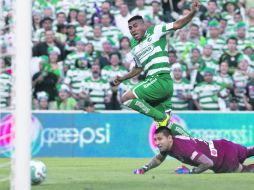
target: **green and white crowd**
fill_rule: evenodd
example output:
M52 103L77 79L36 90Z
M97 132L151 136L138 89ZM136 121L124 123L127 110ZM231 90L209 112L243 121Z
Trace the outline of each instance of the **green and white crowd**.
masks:
M137 14L143 16L147 27L165 22L171 22L187 14L190 10L191 0L182 0L174 1L177 5L177 9L169 15L165 14L164 1L156 0L134 0L132 4L123 0L33 0L32 9L32 50L33 54L31 65L33 93L32 104L34 110L88 110L88 106L94 106L95 110L112 110L127 109L121 106L119 99L123 93L143 79L143 75L134 78L116 87L110 83L115 76L127 73L135 64L131 52L130 42L131 36L128 30L128 19ZM220 110L225 111L254 110L254 6L252 1L244 0L200 0L201 6L200 11L186 27L171 33L167 35L168 45L168 57L170 62L171 76L174 81L174 92L172 100L174 110ZM13 49L13 17L12 0L0 0L0 109L11 109L11 104L13 77L12 63Z

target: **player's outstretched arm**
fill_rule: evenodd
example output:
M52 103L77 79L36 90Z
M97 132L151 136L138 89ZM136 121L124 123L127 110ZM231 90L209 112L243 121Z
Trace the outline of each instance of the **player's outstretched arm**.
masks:
M199 164L198 167L193 168L191 171L192 174L198 174L203 172L211 168L211 166L212 168L214 164L212 160L205 155L203 153L197 160L196 162Z
M149 163L138 169L134 170L134 174L143 174L149 170L154 168L158 166L165 160L166 156L162 155L163 154L159 154L157 155L151 159L151 161Z
M119 85L121 82L131 78L139 74L143 71L143 68L139 67L134 67L132 70L123 76L118 76L113 80L113 84L115 85Z
M173 26L174 30L175 30L179 29L183 27L190 22L195 15L198 10L199 10L200 4L198 0L193 0L192 5L191 12L187 15L185 17L181 18L174 22Z

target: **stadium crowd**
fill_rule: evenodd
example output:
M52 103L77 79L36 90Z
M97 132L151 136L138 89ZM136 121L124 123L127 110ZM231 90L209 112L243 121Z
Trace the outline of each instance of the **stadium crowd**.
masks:
M126 109L121 106L119 98L123 93L144 78L145 73L131 79L118 86L113 86L111 82L116 76L126 74L135 64L131 51L131 37L128 27L128 19L137 14L143 17L147 27L164 22L171 22L187 14L190 10L191 0L136 0L132 1L114 0L33 0L32 9L32 59L31 64L33 95L32 105L34 110L84 110L89 112L100 110L115 110ZM254 0L200 0L201 9L192 22L182 29L168 35L168 54L171 70L171 75L174 81L173 110L220 110L224 111L249 110L254 110ZM13 51L13 30L15 26L13 18L12 0L0 0L0 98L0 109L7 109L11 107L11 94L13 75L12 61Z

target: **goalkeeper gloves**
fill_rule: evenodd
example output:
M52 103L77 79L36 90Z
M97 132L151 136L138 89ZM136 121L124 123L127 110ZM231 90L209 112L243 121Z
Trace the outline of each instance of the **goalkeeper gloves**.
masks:
M135 174L139 175L146 174L144 173L148 171L148 166L146 165L142 167L133 171L134 175Z
M190 174L191 172L191 170L185 166L181 166L183 167L179 167L174 171L178 174Z

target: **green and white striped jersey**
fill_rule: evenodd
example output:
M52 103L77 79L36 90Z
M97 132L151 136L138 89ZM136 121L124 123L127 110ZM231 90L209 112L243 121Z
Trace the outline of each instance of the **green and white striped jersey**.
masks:
M9 102L11 95L12 81L12 77L8 73L2 72L4 73L0 73L0 108L5 108L9 106Z
M198 101L202 110L220 110L218 99L218 94L224 90L225 90L223 87L216 82L209 83L205 82L201 82L195 87L193 92L192 94L192 98Z
M223 53L223 49L225 48L226 42L223 38L220 37L216 39L208 38L207 39L207 44L212 45L213 51L212 57L213 56L215 60L219 60L220 57Z
M247 24L247 35L250 39L253 45L254 41L254 26L248 26Z
M219 70L219 63L217 59L217 61L211 57L207 57L203 56L204 63L204 67L206 68L210 68L214 70L216 72L220 71Z
M91 20L92 15L96 12L95 3L99 9L100 8L102 4L105 0L86 0L84 1L85 5L85 9L87 14L87 20Z
M74 68L68 70L66 76L64 80L64 83L70 85L71 88L73 93L76 94L80 93L82 91L81 87L82 85L82 81L87 78L90 77L91 77L91 73L90 69L79 69L74 67Z
M235 94L238 100L238 102L239 106L244 107L245 107L244 101L243 100L243 96L246 92L246 88L247 84L249 81L249 77L243 74L238 70L236 70L233 75L232 78L233 78Z
M173 110L188 110L188 100L181 98L182 96L191 95L191 90L192 92L193 87L188 80L183 78L183 79L179 81L173 80L174 82L174 88L173 95L171 100L172 102L172 106Z
M114 26L110 26L108 27L102 27L102 36L104 36L110 41L113 46L119 48L119 42L120 40L123 36L122 32L116 27Z
M229 86L233 87L233 81L232 77L228 74L224 74L218 73L219 74L214 76L214 81L215 81L223 86Z
M127 72L127 70L121 65L120 65L116 67L114 67L110 65L107 65L103 67L101 74L103 79L108 80L106 81L110 81L114 79L117 75L122 76L126 74Z
M246 45L252 44L251 39L250 38L246 38L243 40L242 41L239 37L238 40L237 49L242 52L244 49Z
M109 82L101 78L100 78L96 80L92 78L94 77L89 77L82 82L82 86L83 92L84 92L89 95L90 100L95 103L95 109L98 110L105 110L105 105L104 98L112 93L110 87Z
M165 73L169 74L170 72L168 54L167 50L168 44L167 45L166 34L170 32L169 31L173 29L173 23L169 23L165 24L164 23L162 24L153 26L148 29L140 42L134 39L131 40L132 50L133 57L136 64L136 67L142 67L146 73L146 77L156 75L163 73Z
M69 54L68 55L66 59L65 64L69 66L74 66L76 61L76 60L81 59L83 58L88 60L90 64L91 63L92 65L93 61L93 58L85 52L73 52Z

